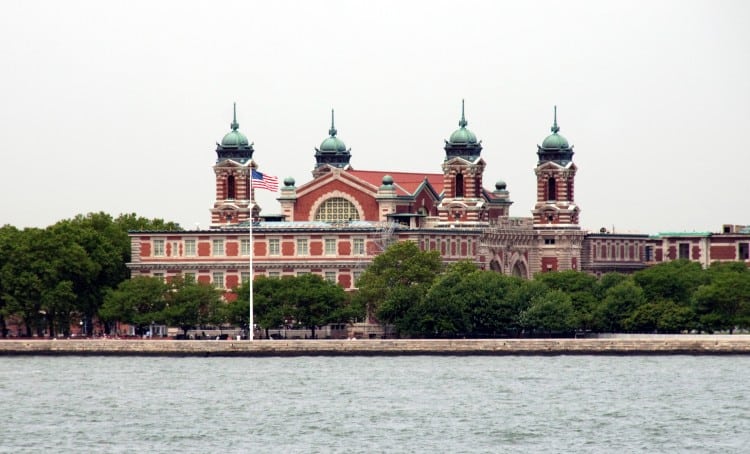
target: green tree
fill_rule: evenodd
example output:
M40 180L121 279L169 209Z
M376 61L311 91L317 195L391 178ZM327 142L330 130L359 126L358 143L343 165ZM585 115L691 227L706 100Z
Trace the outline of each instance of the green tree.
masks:
M670 300L681 306L689 305L694 291L701 285L707 281L707 276L699 263L683 260L677 260L656 265L634 273L633 278L636 284L643 289L646 300L651 302L663 300Z
M103 304L99 311L99 315L102 319L112 323L119 322L135 325L137 334L142 334L152 322L163 321L163 313L166 303L167 286L160 278L139 276L120 283L116 289L107 291Z
M293 310L294 319L301 325L311 329L311 337L315 338L316 327L332 323L349 321L349 315L345 309L348 298L346 292L337 284L330 282L315 274L308 274L300 276L280 279L284 288L281 293L287 296L287 303Z
M169 290L166 295L166 301L163 309L154 321L163 321L170 325L180 327L186 336L189 329L221 323L223 302L222 297L222 291L207 283L198 282L192 279L185 279L180 276L172 278L168 285Z
M284 324L285 320L292 317L293 310L289 306L289 302L282 294L284 284L281 279L258 276L253 280L253 315L254 323L264 330L267 338L269 329L278 327ZM228 321L238 326L248 327L249 321L249 295L250 287L249 282L245 282L235 290L237 298L227 305Z
M556 289L552 289L541 295L534 297L531 301L529 307L520 315L521 325L525 328L532 332L537 331L541 331L546 332L549 336L553 333L568 333L574 331L578 323L576 312L571 299L565 292Z
M503 334L517 328L519 309L516 305L516 300L511 297L521 283L521 279L505 276L498 273L478 270L472 262L458 262L447 269L433 284L422 302L414 306L413 315L409 318L416 333L428 336L437 335L441 336L466 335L470 336Z
M597 278L587 273L570 270L557 272L543 273L536 274L534 279L544 283L548 288L559 290L567 294L570 298L581 326L577 327L584 330L591 330L594 324L595 313L598 302L597 296L598 286Z
M693 305L701 328L708 331L725 330L732 332L737 327L750 327L750 272L745 264L737 262L738 263L714 263L707 271L709 281L697 288L693 295Z
M605 331L614 332L618 332L626 329L626 320L640 307L646 303L646 298L643 290L631 280L624 280L606 291L605 297L599 307L595 316L597 328Z
M359 289L356 295L357 303L366 308L368 316L375 315L381 323L393 323L397 326L404 326L404 321L411 307L422 299L442 269L442 263L438 251L421 251L415 243L408 241L393 244L384 252L376 257L363 274L358 282Z

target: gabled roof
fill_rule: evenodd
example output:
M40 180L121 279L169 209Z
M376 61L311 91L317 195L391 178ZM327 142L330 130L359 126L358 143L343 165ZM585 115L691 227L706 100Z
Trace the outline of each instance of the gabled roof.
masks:
M382 186L382 180L385 175L390 175L393 179L398 196L409 195L413 195L419 190L426 179L438 195L442 194L444 189L443 174L439 173L432 174L405 172L379 171L359 170L347 170L347 173L377 187Z

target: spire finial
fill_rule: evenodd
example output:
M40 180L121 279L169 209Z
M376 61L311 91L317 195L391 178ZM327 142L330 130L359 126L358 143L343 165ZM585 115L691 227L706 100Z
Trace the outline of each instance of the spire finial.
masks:
M236 102L234 102L233 105L233 121L230 126L233 131L235 131L239 128L239 124L237 123L236 114Z
M335 129L334 120L334 109L332 109L331 112L331 128L329 129L329 133L331 137L335 137L337 133L337 130Z
M557 124L556 113L557 109L555 104L554 109L554 120L552 128L551 126L551 130L553 133L557 133L560 129Z
M465 118L465 112L464 103L464 99L462 99L462 109L461 120L459 121L459 125L461 128L465 128L468 124L468 123Z

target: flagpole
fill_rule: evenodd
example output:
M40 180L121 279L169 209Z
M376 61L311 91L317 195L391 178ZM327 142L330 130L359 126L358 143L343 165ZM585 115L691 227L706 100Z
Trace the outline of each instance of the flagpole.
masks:
M249 180L250 190L250 198L249 229L249 335L248 339L253 342L254 334L253 305L253 254L254 250L253 243L253 220L252 216L253 214L254 202L252 166L252 161L250 171L251 172Z

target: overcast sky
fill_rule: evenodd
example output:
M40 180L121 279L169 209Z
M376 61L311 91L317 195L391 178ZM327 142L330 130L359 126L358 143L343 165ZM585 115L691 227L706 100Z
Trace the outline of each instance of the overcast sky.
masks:
M602 225L619 232L718 231L723 223L750 224L748 177L750 166L750 2L740 1L350 1L202 1L9 1L0 3L0 224L43 227L83 212L103 211L116 215L127 212L179 222L184 228L208 227L214 196L215 145L229 129L236 100L240 129L255 145L254 157L261 171L305 183L311 178L315 149L328 134L331 107L335 109L338 135L350 148L355 169L441 173L444 140L459 126L461 100L465 98L468 126L483 142L486 188L503 179L512 195L512 216L529 216L535 200L536 148L549 133L555 104L562 133L574 146L577 167L576 193L583 228L597 231ZM280 212L275 195L258 189L258 200L265 214Z

